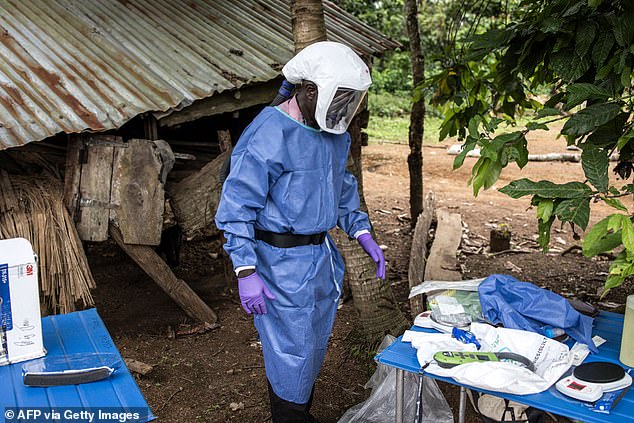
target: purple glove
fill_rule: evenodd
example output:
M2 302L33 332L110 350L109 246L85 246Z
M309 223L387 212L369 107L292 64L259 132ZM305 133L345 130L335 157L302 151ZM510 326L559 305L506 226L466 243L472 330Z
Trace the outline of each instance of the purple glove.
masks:
M257 273L253 273L248 276L242 278L238 278L238 285L241 302L243 308L247 314L266 314L267 312L266 305L263 294L270 300L274 300L276 297L271 293Z
M370 233L364 233L357 238L359 243L364 250L373 260L376 264L376 276L381 279L385 279L385 269L386 265L384 256L383 252L377 243L373 239Z

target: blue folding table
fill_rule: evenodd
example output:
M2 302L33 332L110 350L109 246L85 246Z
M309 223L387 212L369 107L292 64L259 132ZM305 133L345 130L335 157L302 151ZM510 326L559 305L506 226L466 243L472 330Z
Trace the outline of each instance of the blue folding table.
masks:
M592 423L621 423L634 422L634 388L630 389L615 407L609 415L593 412L581 402L565 396L557 391L554 386L542 393L527 395L517 395L488 391L461 384L450 378L436 376L425 372L426 376L461 387L460 395L459 422L463 423L466 405L466 388L472 389L507 399L566 417ZM410 343L402 342L402 336L394 341L391 345L376 356L375 360L380 363L397 368L396 389L396 423L403 423L403 398L404 372L420 373L420 366L416 356L416 349L412 347ZM601 312L595 319L593 334L604 338L607 342L600 346L598 354L590 354L585 362L598 361L605 361L623 365L618 361L623 325L623 315L607 312ZM416 331L435 332L431 329L425 329L413 326L412 330Z
M123 365L110 377L100 381L78 385L47 387L28 387L23 384L22 371L23 362L0 367L0 406L2 413L2 420L7 423L21 421L17 418L9 419L5 415L7 408L26 408L30 409L41 408L62 410L71 409L78 410L103 409L107 412L116 410L120 412L133 411L140 417L126 422L146 422L155 419L128 369ZM121 358L117 349L105 326L95 309L88 310L61 315L50 316L42 319L43 341L49 357L81 353L112 353Z

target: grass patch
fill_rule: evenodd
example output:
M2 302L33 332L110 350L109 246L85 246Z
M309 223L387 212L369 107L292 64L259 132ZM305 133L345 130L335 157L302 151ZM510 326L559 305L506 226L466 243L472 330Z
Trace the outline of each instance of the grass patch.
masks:
M379 142L383 141L404 144L408 144L409 120L409 116L399 117L384 117L371 115L366 133L368 133L370 142ZM423 140L423 144L433 144L438 143L439 128L442 121L440 118L427 116L425 120L425 124Z

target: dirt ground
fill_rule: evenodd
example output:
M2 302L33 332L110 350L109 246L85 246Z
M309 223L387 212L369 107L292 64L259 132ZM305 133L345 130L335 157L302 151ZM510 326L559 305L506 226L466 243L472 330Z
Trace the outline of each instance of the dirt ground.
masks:
M221 246L217 238L185 242L181 264L174 272L187 281L218 314L221 327L208 333L173 339L167 337L168 328L189 322L186 316L150 279L113 244L105 243L92 246L89 250L89 258L98 287L94 293L97 307L122 355L154 365L153 371L148 376L137 376L137 382L154 413L164 422L268 422L270 417L261 348L250 318L241 310L236 289L224 281L222 262L212 256ZM600 301L599 295L608 267L607 260L587 260L574 251L561 256L561 251L577 243L569 227L556 228L552 235L554 253L543 255L537 251L535 241L535 211L529 208L528 200L513 200L495 190L520 175L516 168L508 169L494 188L474 198L466 182L475 159L468 158L463 169L451 172L453 157L446 154L443 146L429 146L424 149L425 192L435 191L437 207L445 207L461 214L466 226L465 252L459 256L464 278L480 277L495 273L507 273L567 296L589 301L611 311L622 311L625 295L634 292L632 282L612 291ZM366 198L379 241L387 246L388 279L404 312L408 312L407 291L407 272L411 233L408 217L408 196L407 145L373 144L364 149L364 181ZM358 318L352 303L347 301L339 311L324 366L316 385L313 413L323 423L336 422L347 409L368 396L363 386L374 370L371 351L363 351L351 344L347 337ZM582 171L578 163L546 163L530 162L520 176L538 180L546 178L559 182L581 179ZM502 223L509 225L513 233L512 244L532 253L491 256L486 254L489 232L493 226ZM544 133L530 142L532 153L564 151L565 143ZM443 389L457 416L457 388L444 385ZM595 222L611 211L606 206L596 205L590 220ZM467 422L478 421L470 411Z

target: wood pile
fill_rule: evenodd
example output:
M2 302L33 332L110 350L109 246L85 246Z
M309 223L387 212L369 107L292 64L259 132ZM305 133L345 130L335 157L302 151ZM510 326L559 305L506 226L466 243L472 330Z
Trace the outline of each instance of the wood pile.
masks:
M82 245L72 220L63 202L63 186L57 178L49 174L38 176L9 175L1 169L0 174L0 239L23 237L30 241L38 258L40 271L40 286L44 304L49 311L55 313L67 313L75 310L76 305L89 306L94 304L90 291L95 285Z

